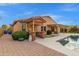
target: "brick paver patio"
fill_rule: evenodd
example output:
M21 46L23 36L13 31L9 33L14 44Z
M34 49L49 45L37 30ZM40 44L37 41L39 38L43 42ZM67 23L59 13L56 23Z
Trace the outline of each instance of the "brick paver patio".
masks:
M24 41L13 41L11 36L9 35L5 35L1 37L0 40L0 56L61 56L65 55L54 50L48 48L39 44L34 42L30 42L26 40Z

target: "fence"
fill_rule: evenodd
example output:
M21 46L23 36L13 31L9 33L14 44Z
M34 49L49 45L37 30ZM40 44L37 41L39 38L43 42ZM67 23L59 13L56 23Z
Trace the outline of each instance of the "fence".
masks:
M0 37L4 34L4 30L0 28Z

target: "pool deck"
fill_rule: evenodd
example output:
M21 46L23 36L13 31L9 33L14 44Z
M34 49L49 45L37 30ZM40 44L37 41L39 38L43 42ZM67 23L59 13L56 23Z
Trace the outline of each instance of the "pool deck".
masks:
M79 49L73 50L68 49L60 44L61 43L55 42L58 40L65 37L72 35L79 35L79 34L69 34L65 33L67 34L63 33L60 33L58 36L54 37L53 37L42 39L38 38L38 39L34 41L45 46L49 48L53 49L62 53L69 56L79 56Z
M57 51L53 49L51 49L47 47L37 43L33 41L32 42L26 41L28 40L23 41L19 42L21 41L14 41L11 36L12 35L3 35L0 39L0 56L64 56L64 54Z

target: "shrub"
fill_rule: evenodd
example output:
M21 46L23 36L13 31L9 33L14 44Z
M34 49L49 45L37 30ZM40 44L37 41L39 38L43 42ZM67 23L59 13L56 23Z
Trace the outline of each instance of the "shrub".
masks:
M69 32L72 33L79 33L79 28L75 26L71 28Z
M47 30L47 35L48 35L52 34L52 31L51 30Z
M19 31L12 33L13 40L19 40L20 38L24 38L24 40L29 38L29 33L25 31Z

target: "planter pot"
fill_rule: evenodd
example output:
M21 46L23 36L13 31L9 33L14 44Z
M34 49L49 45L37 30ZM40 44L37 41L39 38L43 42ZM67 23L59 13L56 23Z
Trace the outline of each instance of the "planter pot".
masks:
M32 39L32 41L34 41L36 36L36 33L34 32L31 33Z
M40 32L40 36L41 38L45 38L45 32Z

